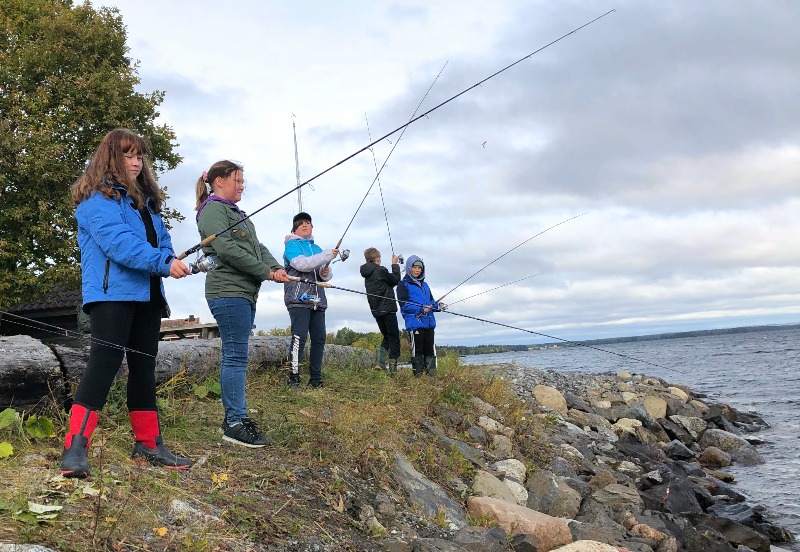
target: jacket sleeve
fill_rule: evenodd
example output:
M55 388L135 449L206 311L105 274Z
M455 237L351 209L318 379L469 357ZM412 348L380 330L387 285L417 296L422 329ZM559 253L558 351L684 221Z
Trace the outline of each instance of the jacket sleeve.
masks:
M106 257L120 265L152 274L169 276L169 258L172 254L171 241L167 251L155 248L135 233L129 224L123 219L118 201L104 196L102 193L94 193L78 205L76 212L78 223L84 227Z
M286 243L284 255L292 267L301 272L310 272L323 266L335 258L331 249L325 250L315 254L308 255L301 249L300 240L292 239Z
M166 227L160 214L154 214L152 217L158 236L159 250L166 255L164 263L167 273L165 276L169 276L169 269L174 258L176 257L169 232Z
M401 313L405 315L415 315L423 311L422 307L412 302L409 302L409 291L407 285L402 281L397 287L397 299L401 309Z
M234 237L234 231L239 229L235 227L216 237L209 245L213 250L217 261L238 271L247 274L260 281L266 280L269 274L269 266L237 242L240 238ZM203 208L198 221L198 229L203 239L230 226L227 211L228 207L218 202L210 202Z
M398 285L401 280L400 268L398 264L391 264L391 272L385 269L383 274L385 281L394 287Z

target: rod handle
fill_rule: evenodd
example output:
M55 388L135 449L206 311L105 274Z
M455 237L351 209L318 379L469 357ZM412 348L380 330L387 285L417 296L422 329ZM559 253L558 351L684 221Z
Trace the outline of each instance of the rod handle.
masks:
M212 234L204 239L198 244L178 255L177 258L178 260L182 260L191 254L195 252L208 245L216 239L219 234Z
M291 281L300 282L317 285L321 287L329 288L333 287L331 283L321 281L317 282L313 282L308 280L305 280L297 276L287 276L288 280Z

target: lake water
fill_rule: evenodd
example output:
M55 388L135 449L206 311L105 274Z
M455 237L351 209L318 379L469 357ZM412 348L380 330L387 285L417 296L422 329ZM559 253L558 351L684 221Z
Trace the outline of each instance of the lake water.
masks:
M598 373L621 370L660 377L671 383L684 384L714 400L728 404L741 411L757 413L772 426L756 435L768 442L757 447L767 463L753 467L732 467L727 470L735 475L737 489L748 498L751 505L760 504L766 507L769 519L793 532L796 539L800 539L800 377L800 330L776 329L757 332L596 345L607 352L576 346L516 352L466 356L461 359L463 364L492 364L510 362L545 369ZM796 542L781 548L800 550L800 543ZM643 360L657 365L646 364L626 357Z

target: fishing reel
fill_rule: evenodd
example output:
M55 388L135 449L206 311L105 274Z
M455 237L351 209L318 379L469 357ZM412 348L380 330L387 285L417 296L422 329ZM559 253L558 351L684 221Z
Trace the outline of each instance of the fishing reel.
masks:
M341 260L342 262L347 260L349 258L350 254L350 250L348 249L341 249L338 256L339 257L338 259L334 259L330 264L332 264L336 262Z
M215 270L218 266L212 256L201 255L195 262L188 264L192 274L203 273Z
M309 304L315 309L319 306L321 300L318 295L310 293L303 293L298 299Z
M402 254L398 254L396 255L398 258L398 264L402 266L403 264L404 266L404 257Z

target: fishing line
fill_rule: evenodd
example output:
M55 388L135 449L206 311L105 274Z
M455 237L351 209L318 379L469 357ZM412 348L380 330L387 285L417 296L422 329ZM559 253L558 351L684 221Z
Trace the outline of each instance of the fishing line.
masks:
M562 342L595 350L614 355L630 360L646 364L659 368L685 374L686 372L664 366L628 355L608 350L576 341L572 341L547 334L526 329L506 324L459 313L448 310L438 312L440 312L499 326L553 339ZM393 297L387 297L333 285L326 282L321 282L317 284L323 287L345 291L358 294L392 300L397 300ZM305 283L315 283L296 277L289 276L289 280ZM421 307L428 307L431 305L425 305L411 301L404 302Z
M88 335L70 330L15 314L0 310L0 315L9 316L37 324L37 326L26 324L16 321L11 322L17 325L47 332L66 337L76 337L82 340L87 340L93 344L101 345L127 352L131 352L155 358L157 356L134 349L122 345L92 337Z
M393 152L402 138L408 127L408 123L403 129L400 135L394 143L394 144L379 170L375 161L373 148L370 148L376 168L376 175L353 215L335 249L339 248L346 234L364 203L375 183L379 181L380 174L386 165ZM413 121L417 113L444 70L448 62L445 63L431 84L416 108L413 113L410 120ZM369 130L369 125L367 119L367 125L370 141L371 139L371 134ZM388 216L386 219L388 230ZM385 204L384 206L384 215L385 213Z
M488 290L483 291L459 300L448 303L447 306L448 308L455 304L459 303L478 296L513 284L520 282L533 277L540 275L544 273L539 273L531 275L519 279L496 287Z
M574 29L505 67L460 92L400 126L339 161L316 175L281 195L235 223L215 234L210 235L202 241L179 255L178 259L182 259L206 246L220 235L232 229L243 221L248 219L287 196L308 184L371 147L459 97L543 50L610 14L617 10L613 9Z
M494 263L528 242L552 229L565 223L585 215L589 212L585 212L569 218L543 230L512 248L501 255L471 275L442 296L436 301L437 303L441 301L453 291L487 268Z
M395 251L390 231L384 198L382 190L382 186L379 178L380 170L378 170L374 149L375 148L370 148L371 154L372 152L373 163L376 170L376 176L378 183L382 206L387 228L387 232L390 243L390 248L393 256L395 255ZM368 132L368 137L371 142L372 139L368 118L365 112L365 119Z

